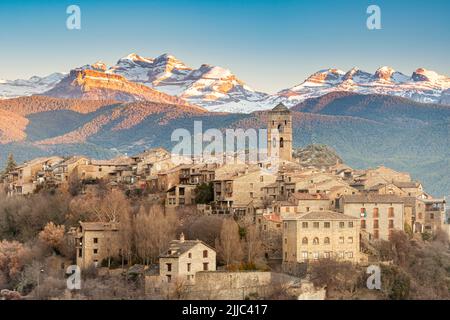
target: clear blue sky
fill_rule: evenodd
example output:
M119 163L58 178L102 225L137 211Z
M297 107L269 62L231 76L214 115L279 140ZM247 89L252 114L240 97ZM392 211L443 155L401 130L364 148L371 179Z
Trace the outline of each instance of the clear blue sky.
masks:
M308 75L320 69L334 67L347 70L355 66L370 72L383 65L389 65L400 71L409 74L418 67L425 67L450 76L450 0L387 0L359 1L317 0L311 1L291 0L236 0L232 1L194 0L97 1L71 0L38 1L30 0L16 1L0 0L0 79L28 78L33 75L44 75L57 71L67 71L74 67L100 60L112 65L121 57L133 52L150 57L169 52L195 68L204 63L219 65L231 69L237 76L256 89L272 92L300 83ZM71 4L80 5L82 12L82 28L79 32L66 30L66 7ZM366 8L371 4L380 5L382 12L382 30L371 31L366 28Z

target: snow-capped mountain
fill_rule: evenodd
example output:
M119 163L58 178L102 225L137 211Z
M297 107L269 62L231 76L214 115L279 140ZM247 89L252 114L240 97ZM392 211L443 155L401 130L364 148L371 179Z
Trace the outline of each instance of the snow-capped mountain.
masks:
M171 55L165 54L155 58L145 58L133 53L119 60L116 65L107 70L106 73L120 74L129 80L142 83L162 92L179 97L194 104L200 105L211 111L244 112L249 112L265 108L264 103L268 96L267 94L256 91L248 86L241 80L236 77L230 70L221 67L204 64L197 69L193 69L178 59Z
M43 77L34 76L27 80L22 79L14 80L0 80L0 99L12 98L20 96L25 96L42 93L54 87L65 75L61 73L54 73L47 76Z
M279 102L283 102L290 107L309 98L313 98L321 96L331 92L344 91L366 94L381 94L405 97L421 102L434 103L439 103L444 100L440 97L444 91L450 88L450 78L422 68L417 69L410 77L387 66L380 68L373 74L354 68L347 72L336 69L332 69L322 70L312 75L302 83L289 89L286 89L269 98L270 105Z
M420 67L409 76L386 66L378 69L374 74L355 68L346 72L338 69L327 69L318 71L299 84L272 95L252 89L228 69L203 63L199 68L190 67L172 55L164 54L154 58L142 57L134 52L118 60L116 64L110 67L101 62L76 68L83 71L88 70L98 72L98 78L105 80L117 90L118 78L107 76L120 76L128 82L121 87L131 90L132 96L127 98L141 100L147 93L137 94L139 86L132 88L132 84L144 85L143 90L149 88L205 108L210 111L249 113L253 111L269 109L281 101L288 106L293 106L307 99L319 97L331 92L343 91L364 94L382 94L409 98L419 102L449 104L450 78ZM67 75L56 73L46 77L33 77L28 80L0 81L0 99L37 94L54 93L53 88L61 85ZM113 96L121 97L123 95L114 93ZM97 95L90 92L87 96ZM86 96L85 90L81 96ZM103 95L107 95L102 88Z

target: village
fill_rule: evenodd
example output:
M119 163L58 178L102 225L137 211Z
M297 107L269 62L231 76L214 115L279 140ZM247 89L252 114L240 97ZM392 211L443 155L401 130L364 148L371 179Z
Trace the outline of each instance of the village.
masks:
M426 192L420 182L413 180L408 173L396 171L383 166L362 170L356 170L340 162L328 166L302 165L293 155L292 117L289 109L280 104L270 111L267 124L268 129L277 128L279 132L280 164L277 172L266 171L260 164L234 163L205 163L175 164L170 152L162 148L154 148L133 156L124 156L109 160L95 160L83 156L38 158L19 165L5 174L2 185L8 197L25 197L46 189L58 190L63 189L82 195L97 194L100 188L119 192L129 197L146 197L159 205L164 215L173 215L182 221L181 213L202 217L211 216L233 221L243 230L255 230L253 237L261 243L261 257L264 267L229 268L230 263L218 263L218 245L226 253L224 241L216 245L192 237L182 231L165 244L157 260L129 268L137 268L145 276L145 294L163 297L170 290L179 292L182 282L186 298L201 299L244 299L254 296L268 298L276 283L297 299L325 299L325 291L312 288L303 273L310 265L329 259L366 267L373 262L373 245L380 241L389 241L397 230L414 237L432 237L439 232L450 233L450 220L446 213L445 199L435 198ZM125 255L117 243L125 241L121 232L124 227L119 219L113 218L93 221L79 221L78 226L67 229L76 257L74 261L81 271L93 268L105 268L105 260Z

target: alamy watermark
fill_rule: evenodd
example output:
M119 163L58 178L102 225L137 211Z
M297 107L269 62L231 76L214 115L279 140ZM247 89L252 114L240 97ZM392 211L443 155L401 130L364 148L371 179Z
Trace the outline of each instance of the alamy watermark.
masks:
M81 28L81 10L79 6L77 5L71 5L67 7L66 12L69 15L66 20L66 26L68 30L80 30Z
M249 129L245 130L241 128L220 130L215 128L211 128L203 132L203 121L194 121L194 130L192 134L188 129L180 128L173 131L171 135L171 141L177 143L172 150L172 161L177 164L208 163L216 163L221 165L242 163L243 164L258 164L262 169L274 174L278 171L280 159L280 147L283 147L283 140L278 129Z
M381 290L381 270L379 266L373 265L371 265L367 268L366 273L370 275L367 280L366 284L368 289L371 290Z
M81 270L79 266L75 265L70 265L66 270L66 274L68 275L67 282L66 280L67 289L72 290L80 290L81 288Z
M367 28L370 30L379 30L382 28L381 25L381 8L377 5L371 5L367 7L366 13L370 15L367 19L366 24Z

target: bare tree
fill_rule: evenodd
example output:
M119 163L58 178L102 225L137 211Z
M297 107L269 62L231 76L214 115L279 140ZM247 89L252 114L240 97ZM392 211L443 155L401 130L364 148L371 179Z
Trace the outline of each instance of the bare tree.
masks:
M246 228L245 245L245 249L246 261L249 265L253 265L262 259L264 255L264 249L262 241L260 235L259 231L257 229L256 225L251 225Z
M174 239L177 228L177 220L174 214L166 213L165 215L161 206L154 205L147 210L141 208L135 219L135 228L136 246L137 252L146 265L155 261L166 247L171 240Z
M216 246L216 248L223 262L228 266L235 263L241 263L243 255L241 240L240 242L239 228L238 224L232 219L227 219L223 221L223 222L220 234L220 237Z

